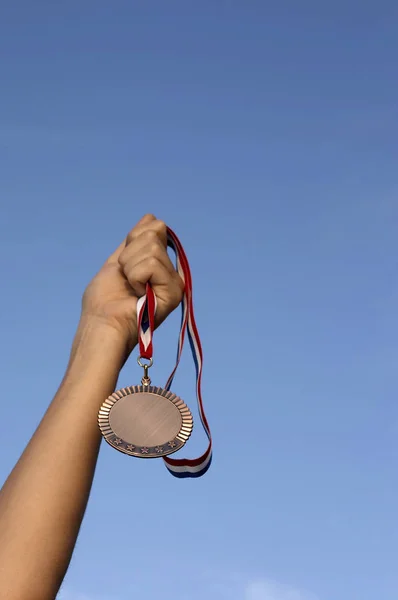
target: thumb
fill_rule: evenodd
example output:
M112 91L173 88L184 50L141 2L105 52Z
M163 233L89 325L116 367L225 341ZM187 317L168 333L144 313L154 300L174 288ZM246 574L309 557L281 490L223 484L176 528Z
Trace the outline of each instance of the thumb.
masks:
M119 263L118 262L119 257L126 246L127 241L125 238L123 241L117 248L108 258L106 261L106 265L107 264Z

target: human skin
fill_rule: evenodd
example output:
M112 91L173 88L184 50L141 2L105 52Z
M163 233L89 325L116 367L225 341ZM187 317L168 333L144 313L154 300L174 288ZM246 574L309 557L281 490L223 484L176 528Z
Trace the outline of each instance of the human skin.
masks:
M38 427L0 492L0 600L55 600L69 565L88 501L96 466L101 441L101 437L97 423L97 413L104 399L115 391L120 370L137 343L137 323L136 310L137 298L145 294L145 285L149 280L157 298L156 327L182 302L183 284L168 256L166 225L152 215L146 215L131 231L119 247L108 259L88 286L83 297L81 316L74 339L66 372L58 390Z

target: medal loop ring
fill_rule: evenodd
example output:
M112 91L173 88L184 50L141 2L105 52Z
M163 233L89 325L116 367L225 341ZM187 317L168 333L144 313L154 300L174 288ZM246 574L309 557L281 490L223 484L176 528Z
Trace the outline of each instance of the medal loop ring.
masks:
M147 359L142 359L144 358L140 356L137 358L137 362L140 367L145 368L149 368L153 366L153 358ZM149 363L143 363L142 360L149 360Z
M142 356L139 356L137 360L139 366L143 368L144 370L144 375L142 379L142 385L147 386L151 385L151 380L148 373L149 368L153 365L153 359L152 357L148 359L143 359L149 361L148 363L144 363L142 362L143 358Z

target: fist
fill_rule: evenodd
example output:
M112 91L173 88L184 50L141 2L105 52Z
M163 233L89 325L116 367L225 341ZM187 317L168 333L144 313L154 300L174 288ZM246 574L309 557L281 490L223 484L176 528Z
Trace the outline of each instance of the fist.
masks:
M88 286L83 297L82 316L107 324L120 333L130 353L138 341L137 322L137 299L145 294L146 284L150 282L157 299L157 308L155 318L155 327L159 326L164 320L181 302L184 289L183 281L176 271L167 253L167 233L166 224L151 215L145 215L130 232L118 249L112 254Z

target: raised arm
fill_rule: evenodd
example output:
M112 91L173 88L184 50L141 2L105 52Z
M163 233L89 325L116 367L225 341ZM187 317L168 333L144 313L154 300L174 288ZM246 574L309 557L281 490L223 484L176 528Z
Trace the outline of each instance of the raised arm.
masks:
M57 393L33 436L0 492L0 600L54 600L68 568L89 497L101 440L97 422L98 410L104 399L114 391L121 368L137 342L136 315L136 298L144 294L146 282L150 281L157 298L157 326L181 302L183 285L167 254L166 245L166 225L148 214L136 226L117 250L110 257L85 291L80 322L74 340L66 373Z

